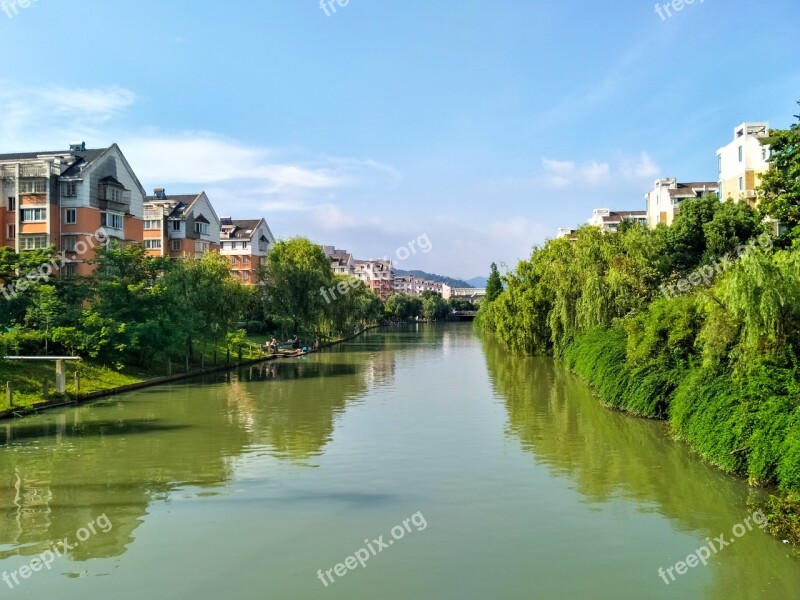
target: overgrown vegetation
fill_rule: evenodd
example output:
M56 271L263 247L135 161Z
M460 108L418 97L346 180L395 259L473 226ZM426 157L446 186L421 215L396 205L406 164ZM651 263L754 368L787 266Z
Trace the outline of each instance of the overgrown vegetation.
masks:
M720 468L747 477L752 483L777 486L783 492L800 492L800 227L796 222L800 210L800 123L785 131L773 131L771 171L763 178L760 210L752 210L746 203L705 198L684 201L671 227L660 225L654 230L627 223L616 234L603 235L597 228L583 227L573 239L551 240L505 277L506 290L481 307L478 324L515 352L556 355L592 383L605 404L638 415L669 420L675 434ZM765 235L772 215L790 227L777 241ZM797 513L796 495L793 503L780 505L782 514Z

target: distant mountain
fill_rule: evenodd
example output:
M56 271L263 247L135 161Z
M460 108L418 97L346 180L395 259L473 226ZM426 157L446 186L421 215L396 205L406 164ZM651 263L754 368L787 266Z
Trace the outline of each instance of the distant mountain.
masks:
M487 284L488 280L486 277L476 277L466 281L471 285L469 286L481 289L485 288Z
M440 282L454 288L472 288L474 286L462 280L454 279L449 277L433 274L418 270L404 271L406 270L395 269L395 274L399 276L405 275L427 280L438 282Z

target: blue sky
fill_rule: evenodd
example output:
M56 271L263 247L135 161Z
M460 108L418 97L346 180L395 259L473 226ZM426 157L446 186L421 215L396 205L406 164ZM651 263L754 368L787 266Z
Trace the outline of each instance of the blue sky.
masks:
M715 181L717 148L730 141L735 126L746 120L768 120L773 126L788 127L800 101L800 8L795 0L698 0L662 20L649 0L619 2L496 0L492 2L399 0L388 2L353 0L326 17L317 0L275 0L264 2L33 0L28 7L0 13L0 42L4 58L0 81L0 152L61 149L84 139L91 148L118 142L147 189L165 186L169 194L206 190L221 214L242 218L266 216L277 237L300 235L352 250L360 258L392 256L411 240L427 234L433 248L397 264L465 278L486 274L490 261L513 265L560 228L586 221L593 208L644 209L644 195L657 177Z

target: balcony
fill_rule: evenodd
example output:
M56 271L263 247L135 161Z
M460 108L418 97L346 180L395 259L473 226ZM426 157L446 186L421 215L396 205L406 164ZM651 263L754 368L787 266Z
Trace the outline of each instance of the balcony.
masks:
M9 165L0 166L0 181L13 181L16 177L16 167Z
M127 213L131 202L131 191L114 186L101 184L99 188L99 206L100 210Z
M48 178L51 174L47 163L22 163L19 167L21 178Z

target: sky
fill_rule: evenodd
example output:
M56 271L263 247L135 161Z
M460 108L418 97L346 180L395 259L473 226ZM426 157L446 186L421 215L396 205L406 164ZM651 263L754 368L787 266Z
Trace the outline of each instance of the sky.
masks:
M265 218L278 239L305 236L317 242L351 250L357 258L392 257L398 268L423 270L465 279L488 274L492 261L510 268L562 228L584 223L596 208L644 211L644 195L661 176L686 181L716 181L716 150L733 139L733 129L744 121L765 121L783 129L794 123L800 97L800 7L796 0L699 0L668 11L650 0L609 2L516 0L470 1L397 0L393 2L288 0L206 2L202 0L115 2L96 0L0 0L0 46L4 60L0 76L0 152L65 150L76 141L98 148L118 143L147 191L163 186L169 194L207 192L221 217Z

